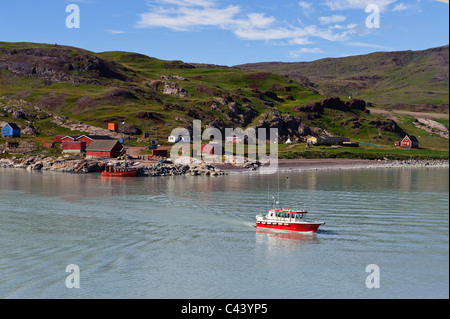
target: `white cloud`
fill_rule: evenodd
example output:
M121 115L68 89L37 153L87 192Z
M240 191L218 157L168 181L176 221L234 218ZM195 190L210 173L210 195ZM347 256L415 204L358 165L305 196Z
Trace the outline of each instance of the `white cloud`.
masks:
M304 9L310 9L312 7L312 3L303 1L299 2L298 5Z
M304 15L306 16L310 16L315 11L312 2L300 1L298 4L302 9Z
M350 43L345 43L346 45L358 47L370 48L386 50L392 50L392 48L390 47L374 44L367 43L361 42L348 42Z
M346 17L341 15L332 15L334 16L326 17L319 17L320 24L324 25L329 24L342 22L346 20Z
M187 31L199 26L224 26L232 22L235 15L240 12L240 7L236 6L229 6L223 9L212 8L211 6L198 8L190 6L181 6L177 8L162 8L164 7L155 8L151 11L140 15L141 20L137 22L137 27L141 28L152 27L164 27L178 31Z
M411 8L411 6L407 5L404 3L400 3L394 6L393 11L403 11Z
M105 31L111 34L122 34L126 33L125 31L117 30L107 30Z
M294 38L289 41L289 44L294 45L302 45L311 44L310 40L307 39L309 38Z
M398 0L326 0L325 4L332 10L338 10L353 9L362 10L366 8L369 4L375 4L379 6L381 11L387 7L387 6L397 1Z
M188 31L195 30L199 28L214 27L230 31L238 37L242 39L251 40L263 40L267 41L280 40L286 40L296 42L309 43L308 37L314 37L321 38L330 41L344 41L350 33L346 30L336 34L331 28L320 29L313 25L309 26L294 26L279 22L275 17L268 16L264 13L244 13L242 7L235 5L230 5L226 7L221 7L213 0L158 0L149 4L149 11L140 15L140 19L135 26L141 28L163 27L175 31ZM303 1L302 5L307 8L311 8L309 4ZM342 21L341 17L338 20Z
M306 53L313 54L324 53L324 51L322 49L318 48L302 48L294 51L290 51L289 53L289 57L292 58L297 58Z

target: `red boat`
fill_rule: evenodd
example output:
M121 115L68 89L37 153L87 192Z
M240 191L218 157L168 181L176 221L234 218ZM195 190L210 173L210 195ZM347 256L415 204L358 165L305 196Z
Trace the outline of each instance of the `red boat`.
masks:
M307 213L307 211L298 211L294 210L277 208L274 208L269 210L268 214L264 215L256 215L256 227L283 230L303 232L316 232L320 226L325 224L324 222L312 221L304 219L304 217Z
M108 166L106 170L100 174L103 177L133 177L137 176L138 169L136 168L126 168L128 169L120 168L114 168L110 166Z

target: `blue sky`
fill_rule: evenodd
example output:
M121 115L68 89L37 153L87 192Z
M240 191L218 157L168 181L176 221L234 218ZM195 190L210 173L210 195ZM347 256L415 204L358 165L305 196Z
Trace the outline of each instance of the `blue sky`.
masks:
M96 52L111 51L115 50L136 52L162 59L228 65L256 62L283 61L287 62L310 61L328 57L340 57L381 51L418 50L449 44L449 6L446 0L298 0L294 1L280 0L237 1L231 0L130 0L126 1L110 0L17 0L11 1L1 0L0 5L0 41L19 42L55 43L79 47ZM80 28L66 28L66 18L71 14L66 12L68 4L76 4L80 11ZM374 11L366 12L367 5L375 4L380 11L378 27L368 28L366 20Z

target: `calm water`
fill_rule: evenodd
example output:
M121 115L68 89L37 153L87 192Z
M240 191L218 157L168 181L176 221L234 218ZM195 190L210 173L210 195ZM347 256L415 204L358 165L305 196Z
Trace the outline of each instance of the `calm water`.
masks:
M318 233L306 235L284 232L258 230L254 226L254 215L267 211L269 195L277 194L277 175L232 175L221 177L175 177L124 179L106 179L96 175L77 175L19 170L0 169L0 298L335 298L449 298L449 168L423 169L381 169L279 173L280 198L292 208L300 207L310 211L310 218L327 222ZM66 288L66 267L74 263L80 268L80 289ZM375 263L380 269L380 288L366 288L366 267Z

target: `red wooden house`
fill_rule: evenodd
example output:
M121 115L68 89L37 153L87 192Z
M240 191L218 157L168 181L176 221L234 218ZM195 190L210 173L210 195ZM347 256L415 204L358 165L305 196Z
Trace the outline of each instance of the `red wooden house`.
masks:
M204 155L222 155L223 153L223 147L222 143L212 142L208 144L202 144L201 149L201 154Z
M213 146L209 144L205 144L201 145L201 154L204 155L214 155L214 146Z
M86 157L105 157L112 158L120 156L122 152L123 146L118 140L110 139L108 140L94 139L86 149Z
M63 152L64 153L73 153L78 154L83 153L86 149L86 142L82 141L75 141L67 140L63 140L62 144Z
M82 141L86 142L86 146L88 146L95 140L114 140L114 139L108 136L98 135L84 135L77 137L76 141Z
M419 148L419 142L415 136L407 135L406 135L400 143L401 148L402 147L409 148Z

